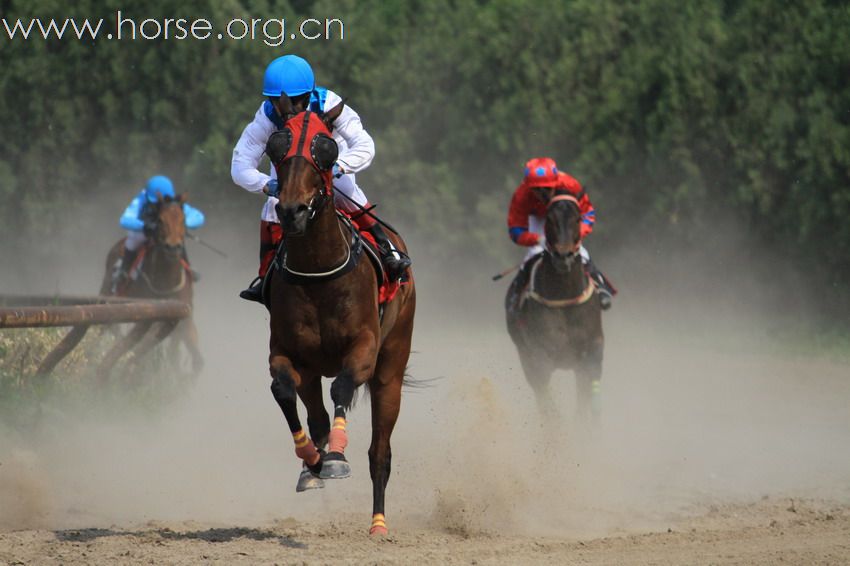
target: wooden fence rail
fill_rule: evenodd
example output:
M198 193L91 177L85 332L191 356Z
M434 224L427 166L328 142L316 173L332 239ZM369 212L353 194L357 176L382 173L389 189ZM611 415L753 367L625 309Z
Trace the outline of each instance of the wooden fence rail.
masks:
M144 342L144 352L169 335L180 320L189 316L192 308L184 302L173 300L135 299L109 297L61 296L22 296L0 295L0 329L16 328L73 327L63 339L44 359L37 370L38 375L50 373L61 360L77 346L91 326L97 324L136 323L135 327L114 345L106 355L98 371L104 376L122 356L139 343L155 322L161 322L160 329Z

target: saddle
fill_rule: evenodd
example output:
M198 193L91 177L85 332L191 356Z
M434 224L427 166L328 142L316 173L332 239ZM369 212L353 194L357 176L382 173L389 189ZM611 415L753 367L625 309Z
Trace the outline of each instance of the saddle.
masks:
M348 230L350 253L347 262L330 272L323 274L300 274L288 269L283 269L286 265L286 257L285 238L279 243L275 257L262 281L262 288L263 304L270 309L270 300L269 285L273 271L280 271L280 275L288 282L295 284L308 285L331 280L340 277L353 269L364 254L368 257L374 267L378 289L378 297L379 311L382 317L384 306L396 296L402 285L409 284L409 276L405 275L402 279L393 281L388 279L381 257L381 251L371 234L367 231L359 231L348 215L337 209L337 215Z
M517 314L522 311L529 299L552 308L562 308L580 305L590 300L600 286L600 282L593 278L587 265L581 264L587 279L587 285L581 294L571 298L563 299L549 299L539 294L534 287L534 277L543 257L543 251L528 260L512 283L506 298L505 308L510 313Z
M131 281L135 281L139 279L142 274L142 270L145 260L147 254L153 246L150 242L146 242L136 253L135 257L130 265L125 267L127 277L120 281L115 288L115 296L124 296ZM185 258L181 258L180 262L188 275L195 281L199 280L199 275L193 270ZM120 258L123 260L124 255L127 251L124 245L125 238L122 242Z

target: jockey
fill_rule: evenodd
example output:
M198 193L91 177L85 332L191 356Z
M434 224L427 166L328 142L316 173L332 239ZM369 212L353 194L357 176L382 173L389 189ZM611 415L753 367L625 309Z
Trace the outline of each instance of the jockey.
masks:
M526 268L529 259L541 253L545 246L544 225L549 198L555 189L564 189L577 199L581 215L580 236L582 240L592 232L595 220L595 210L588 196L578 181L566 173L559 171L554 160L545 157L532 159L526 163L524 180L513 194L507 219L510 237L518 245L529 247L518 277L527 277L529 272ZM607 279L596 267L585 247L580 244L580 256L591 277L597 282L601 305L604 310L610 309L612 296L617 293Z
M150 178L145 186L126 208L119 221L120 226L128 231L124 244L124 249L115 266L112 278L112 290L114 294L120 282L128 277L130 268L135 260L139 249L141 249L147 240L146 231L147 227L146 218L149 204L156 203L160 197L176 198L172 181L166 176L158 175ZM190 229L200 228L204 224L205 218L203 213L184 202L183 207L186 227ZM184 247L182 256L188 261Z
M307 61L295 55L285 55L274 60L266 67L262 94L268 98L261 104L252 121L245 128L233 151L231 173L234 182L250 192L267 194L268 198L262 210L260 230L260 262L259 277L239 296L245 299L261 302L262 277L266 274L282 236L282 231L275 211L277 187L276 170L272 167L269 175L259 171L258 167L270 135L284 127L280 97L288 96L296 112L310 110L321 115L343 103L342 98L332 91L315 85L313 70ZM371 206L355 179L355 174L365 169L371 164L375 151L374 141L363 127L359 115L345 104L331 125L332 135L339 147L339 155L333 170L334 202L336 207L351 215ZM355 224L373 235L382 252L382 259L390 279L399 279L411 264L407 256L396 251L379 223L369 213L356 216Z

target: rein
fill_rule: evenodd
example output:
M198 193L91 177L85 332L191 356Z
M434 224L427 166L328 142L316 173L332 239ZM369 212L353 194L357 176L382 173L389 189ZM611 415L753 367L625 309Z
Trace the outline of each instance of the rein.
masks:
M580 207L579 202L577 198L571 195L567 194L558 194L549 199L547 206L547 212L552 206L555 202L564 201L570 202L574 204L578 210ZM571 251L571 253L575 254L579 251L581 243L579 242ZM551 249L548 240L546 243L546 248L554 253Z
M288 113L284 127L271 135L265 150L279 174L283 164L296 157L302 157L323 180L323 187L314 194L307 205L307 223L312 222L334 197L332 169L338 155L338 146L331 136L330 127L320 114L307 109L301 118L299 113L292 116ZM282 276L288 283L301 285L331 280L346 274L355 267L362 253L363 246L357 231L352 231L352 238L345 238L346 251L345 259L334 267L324 271L308 272L297 271L287 266L286 241L286 234L281 241L275 256L275 262ZM342 110L342 103L332 110L327 118L332 122Z
M547 206L547 210L551 207L554 202L563 201L568 201L574 203L579 208L579 200L571 195L565 194L557 194L549 199Z
M595 287L591 278L583 275L586 280L585 286L581 293L574 297L563 299L549 299L538 293L535 289L535 282L538 269L543 262L542 255L533 265L531 269L529 285L526 295L531 299L545 306L552 308L564 308L581 305L589 301L595 292ZM578 209L579 205L578 199L571 195L567 194L557 194L550 199L547 205L547 212L555 202L563 201L572 202ZM578 254L581 243L579 242L571 252L573 254ZM548 240L546 243L547 253L554 254L555 252L551 249Z
M291 269L286 264L285 238L281 240L276 254L275 261L279 267L281 276L290 284L304 285L328 281L341 277L355 268L363 252L364 246L362 240L356 230L349 230L351 234L351 240L346 240L347 251L345 260L337 266L327 271L321 272L302 272Z

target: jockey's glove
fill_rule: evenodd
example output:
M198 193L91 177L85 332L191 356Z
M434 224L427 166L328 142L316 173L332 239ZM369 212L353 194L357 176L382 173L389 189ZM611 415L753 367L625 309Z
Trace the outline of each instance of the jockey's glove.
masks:
M334 163L333 168L333 176L334 178L338 178L342 177L345 173L339 165L338 163Z
M277 179L270 179L266 185L267 191L268 196L275 197L279 196L279 184Z

